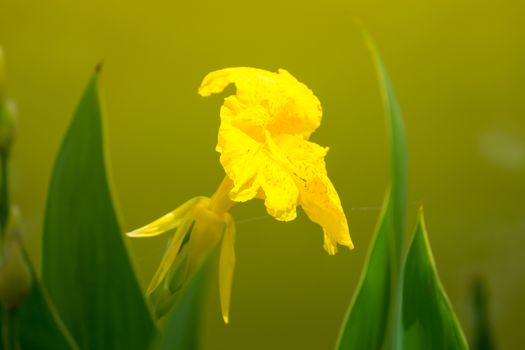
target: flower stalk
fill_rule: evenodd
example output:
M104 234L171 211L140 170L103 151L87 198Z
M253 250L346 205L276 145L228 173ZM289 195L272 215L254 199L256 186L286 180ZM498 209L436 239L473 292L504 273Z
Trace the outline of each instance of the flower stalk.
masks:
M217 214L218 215L222 215L229 211L236 203L230 199L229 194L233 187L232 181L226 176L223 180L218 188L211 198L209 206L209 210Z

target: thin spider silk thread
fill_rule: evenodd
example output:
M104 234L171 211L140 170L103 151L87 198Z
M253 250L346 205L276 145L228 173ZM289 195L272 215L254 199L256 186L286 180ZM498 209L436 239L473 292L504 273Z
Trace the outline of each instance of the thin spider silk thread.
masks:
M239 220L235 220L237 225L242 225L248 223L264 220L268 219L269 220L273 218L266 215L260 215L262 216L258 216ZM347 210L352 211L361 211L365 212L376 211L380 211L382 208L382 206L370 206L366 207L352 207ZM422 204L422 200L417 200L419 201L415 201L408 203L408 206L413 207L415 206L418 207Z

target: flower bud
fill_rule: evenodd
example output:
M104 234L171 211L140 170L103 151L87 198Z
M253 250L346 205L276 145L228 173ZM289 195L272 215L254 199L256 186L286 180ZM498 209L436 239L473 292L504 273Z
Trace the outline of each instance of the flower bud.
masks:
M6 308L11 309L15 308L22 303L29 292L32 284L32 274L29 267L20 242L16 218L12 221L0 248L0 301Z

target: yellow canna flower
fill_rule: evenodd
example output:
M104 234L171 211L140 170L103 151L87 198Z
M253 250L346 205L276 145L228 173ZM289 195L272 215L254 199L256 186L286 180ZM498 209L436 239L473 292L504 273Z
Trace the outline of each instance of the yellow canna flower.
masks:
M214 247L220 243L219 280L220 301L224 320L228 324L235 257L234 249L235 223L228 211L237 202L243 202L255 198L264 199L268 213L280 221L289 221L295 219L297 205L301 206L311 220L322 226L324 233L324 248L330 254L336 254L338 244L353 248L346 219L337 193L327 174L324 158L329 149L308 141L309 137L320 125L322 113L321 105L310 89L284 70L275 73L253 68L229 68L212 72L205 77L198 91L203 96L219 93L228 85L234 83L237 89L236 95L227 97L220 111L221 122L216 150L221 153L220 161L226 173L224 180L211 198L197 197L185 203L173 211L151 223L128 234L133 237L148 237L175 230L161 263L148 288L148 294L159 291L158 313L163 314L165 306L173 302L177 293Z
M210 73L204 79L199 90L202 96L220 92L229 84L234 83L237 88L236 94L226 98L220 112L221 122L218 139L217 151L221 153L220 160L227 175L234 183L229 195L234 202L243 202L256 197L264 199L268 213L280 221L289 221L295 219L297 205L301 205L311 220L321 225L324 231L324 247L329 254L335 254L338 244L353 248L350 237L346 218L336 191L327 175L324 159L328 149L307 140L320 124L322 113L320 102L309 89L284 70L275 73L253 68L229 68Z

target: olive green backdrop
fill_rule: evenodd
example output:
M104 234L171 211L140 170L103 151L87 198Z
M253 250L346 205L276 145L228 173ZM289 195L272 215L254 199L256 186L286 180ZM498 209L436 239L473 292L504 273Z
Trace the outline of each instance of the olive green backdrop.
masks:
M220 316L217 290L211 290L206 321L205 349L271 349L330 349L335 342L341 322L357 282L387 183L388 158L381 102L371 61L352 18L357 17L376 39L395 86L406 120L410 158L410 209L414 219L418 205L425 204L430 239L441 277L465 330L471 336L469 287L474 277L482 275L490 285L492 326L500 349L515 349L524 342L525 274L523 259L525 240L525 5L519 0L485 1L343 1L329 0L315 4L302 1L198 1L61 1L0 0L0 42L7 55L9 92L17 102L20 114L18 138L13 157L13 200L21 207L30 254L38 262L44 206L52 163L75 106L96 64L103 61L102 88L106 111L107 136L114 193L118 201L123 230L129 230L150 221L195 195L210 195L224 176L214 148L219 120L218 114L223 95L205 99L196 95L200 81L208 71L231 66L252 66L273 70L284 67L314 90L324 106L324 121L311 139L332 149L327 157L328 169L346 211L356 249L330 257L322 249L322 230L301 214L295 222L280 223L267 216L261 201L254 201L232 209L238 223L237 260L230 325L224 326ZM142 286L147 284L162 253L165 237L148 240L128 240Z

